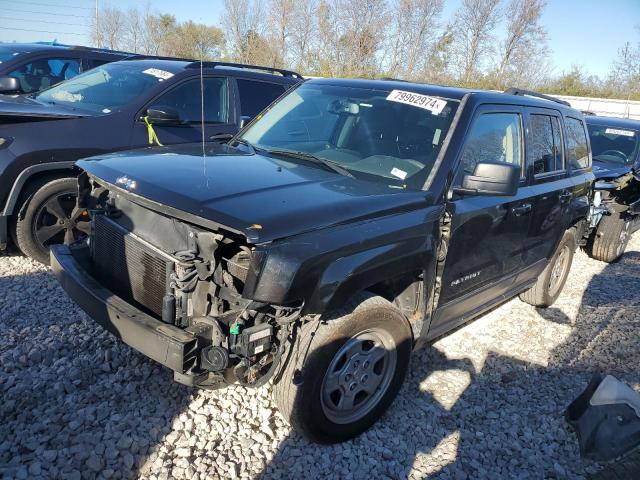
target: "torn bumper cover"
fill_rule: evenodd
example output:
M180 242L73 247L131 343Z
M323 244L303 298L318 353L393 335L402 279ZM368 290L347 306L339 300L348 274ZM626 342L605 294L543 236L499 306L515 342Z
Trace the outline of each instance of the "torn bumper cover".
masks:
M568 422L575 430L578 438L581 456L602 461L611 460L624 454L640 445L640 395L628 386L611 375L607 375L604 379L598 374L594 376L584 392L571 403L565 413L565 417Z
M86 254L86 248L71 248L65 245L56 245L51 247L51 266L54 274L67 294L94 320L125 343L143 354L180 374L186 373L196 365L200 351L198 344L198 338L191 333L156 319L129 304L98 283L84 268L82 259Z

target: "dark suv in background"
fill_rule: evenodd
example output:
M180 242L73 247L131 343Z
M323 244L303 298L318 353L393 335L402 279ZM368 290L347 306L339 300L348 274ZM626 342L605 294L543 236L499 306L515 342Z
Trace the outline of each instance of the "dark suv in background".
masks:
M129 53L89 47L64 45L53 43L0 43L0 94L17 94L34 93L50 87L90 69L103 64L123 59L133 55Z
M612 262L618 260L624 252L631 235L640 228L640 121L629 119L589 115L586 119L593 152L593 171L597 181L594 185L594 214L592 222L593 232L589 244L589 250L592 256L601 261Z
M164 145L201 141L229 140L244 123L255 116L290 87L303 79L300 75L289 71L240 64L206 63L153 58L149 59L133 59L105 64L33 96L0 96L0 248L6 248L9 233L23 253L43 263L49 263L49 245L62 242L70 243L90 230L86 212L75 209L76 183L73 165L76 160L92 155L140 147L151 144Z
M563 289L577 245L585 243L593 178L589 144L583 114L561 103L516 92L509 94L391 81L325 79L305 81L272 105L228 144L175 146L160 152L136 151L80 160L78 208L89 210L90 239L51 248L52 267L64 288L89 315L125 342L174 371L178 382L212 389L236 382L255 388L273 379L273 394L282 414L304 434L322 443L348 439L367 429L383 414L402 385L412 351L514 296L539 307L551 306Z

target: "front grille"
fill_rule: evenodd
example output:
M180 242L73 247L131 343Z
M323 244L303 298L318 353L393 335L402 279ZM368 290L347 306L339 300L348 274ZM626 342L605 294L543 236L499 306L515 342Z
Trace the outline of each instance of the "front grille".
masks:
M105 287L118 296L142 309L161 317L163 297L167 290L167 284L168 274L172 271L173 262L113 221L103 215L96 215L94 222L94 232L92 247L92 253L96 277Z

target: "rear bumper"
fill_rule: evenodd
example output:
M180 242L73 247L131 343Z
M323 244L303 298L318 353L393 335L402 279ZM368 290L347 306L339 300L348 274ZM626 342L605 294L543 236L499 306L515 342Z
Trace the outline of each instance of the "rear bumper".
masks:
M54 274L67 294L96 322L115 335L125 343L143 354L180 374L186 373L196 365L200 350L197 337L191 333L156 319L129 304L99 284L86 270L88 255L87 248L71 248L65 245L56 245L51 247L51 266Z

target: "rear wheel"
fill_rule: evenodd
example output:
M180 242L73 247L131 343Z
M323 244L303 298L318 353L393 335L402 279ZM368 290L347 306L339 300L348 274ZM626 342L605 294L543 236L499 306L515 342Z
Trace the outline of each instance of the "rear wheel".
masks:
M630 218L626 218L617 213L610 215L604 216L600 221L596 230L591 249L591 256L598 260L610 263L616 261L624 254L631 235L631 230L632 222Z
M89 234L90 230L90 222L86 210L80 210L76 207L77 191L77 178L60 178L46 183L36 190L34 194L26 200L21 209L23 213L16 221L15 234L16 243L24 254L44 264L49 264L49 249L51 245L63 243L70 244Z
M381 297L359 296L353 303L324 320L309 322L299 329L290 356L278 381L274 386L274 398L281 412L293 427L312 440L323 443L339 442L354 437L366 430L380 418L398 393L408 368L412 347L411 333L407 320L393 305Z
M549 263L538 278L536 284L531 288L520 295L520 299L526 303L539 307L547 307L553 304L560 294L566 282L571 266L573 257L576 247L576 241L574 229L565 232L556 251L552 257Z

